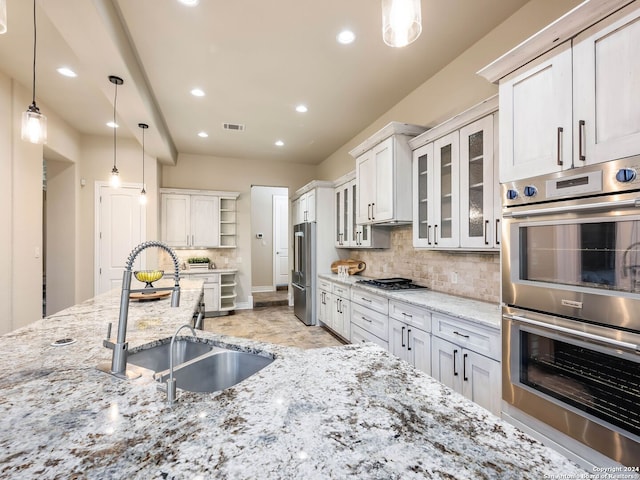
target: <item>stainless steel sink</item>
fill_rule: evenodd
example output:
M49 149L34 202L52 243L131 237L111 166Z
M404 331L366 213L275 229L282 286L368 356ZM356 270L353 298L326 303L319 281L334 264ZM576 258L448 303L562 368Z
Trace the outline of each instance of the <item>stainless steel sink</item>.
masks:
M129 354L126 362L158 372L170 369L169 358L170 343L165 343L149 348L140 350ZM215 350L222 351L223 349L199 342L186 338L178 339L174 342L174 365L178 365L189 361Z
M262 356L255 354L230 350L199 342L194 337L177 339L174 343L174 378L179 389L195 392L214 392L223 390L239 383L273 362L273 358ZM143 348L128 354L128 363L154 371L154 378L163 383L169 378L169 363L170 343L166 342L149 348Z
M272 358L265 357L250 353L227 350L206 355L197 360L181 365L174 369L174 376L178 388L194 392L214 392L226 389L241 382L273 362ZM167 378L169 373L163 373L163 380Z

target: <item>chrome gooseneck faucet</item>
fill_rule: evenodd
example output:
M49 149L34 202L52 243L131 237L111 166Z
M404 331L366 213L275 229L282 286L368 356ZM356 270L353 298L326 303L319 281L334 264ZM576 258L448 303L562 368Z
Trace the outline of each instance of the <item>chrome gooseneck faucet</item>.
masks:
M183 328L187 328L191 330L193 336L196 337L196 332L194 328L187 324L186 324L179 327L174 334L171 340L169 357L170 361L170 374L166 384L167 392L167 401L169 405L173 405L176 399L176 381L174 377L174 343L178 334Z
M173 249L161 242L157 241L149 241L136 246L129 255L125 267L123 276L117 338L115 344L111 339L111 323L109 326L107 337L103 342L104 346L113 350L113 354L110 369L104 368L100 368L120 378L135 378L141 375L127 369L127 363L128 345L126 338L130 293L137 292L144 292L151 293L157 291L164 291L171 290L171 307L178 307L180 300L179 271L179 261L177 256ZM131 290L131 285L132 267L135 260L142 251L151 247L157 247L167 251L172 258L174 265L174 277L175 283L173 287L167 287L148 289L149 288Z

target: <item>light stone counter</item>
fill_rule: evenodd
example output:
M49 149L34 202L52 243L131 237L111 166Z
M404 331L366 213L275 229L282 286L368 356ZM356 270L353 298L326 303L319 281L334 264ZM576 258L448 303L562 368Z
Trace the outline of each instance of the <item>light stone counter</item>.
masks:
M171 409L149 373L134 381L122 381L95 369L98 363L110 360L111 352L101 345L109 321L117 325L119 292L111 292L87 301L0 338L0 478L23 479L81 478L100 479L207 479L212 478L259 479L540 479L562 474L571 479L585 473L563 457L371 343L305 351L202 332L197 335L217 345L274 356L275 362L233 388L212 395L178 391L178 401ZM179 325L190 322L202 283L183 281L181 308L171 309L168 300L131 304L127 337L133 350L145 343L169 337ZM50 346L54 339L74 337L78 341L63 347Z
M499 329L501 324L501 314L500 305L461 297L426 289L389 291L357 283L358 280L365 280L370 278L357 275L341 278L335 274L318 274L320 278L369 291L392 300L397 300L451 316L479 323Z

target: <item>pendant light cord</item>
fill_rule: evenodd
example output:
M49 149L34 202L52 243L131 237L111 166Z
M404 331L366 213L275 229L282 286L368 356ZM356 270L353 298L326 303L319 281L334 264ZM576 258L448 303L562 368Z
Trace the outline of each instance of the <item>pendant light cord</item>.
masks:
M117 82L113 84L115 85L114 103L113 120L114 137L113 141L114 149L114 169L117 173L116 160L116 140L117 132L116 115L117 93L118 86Z
M33 66L32 70L33 74L32 83L32 104L35 108L36 103L35 102L36 75L36 51L37 39L36 16L36 0L33 0L33 19L34 31L33 54Z
M142 183L142 189L144 192L145 188L144 180L145 178L145 136L144 132L146 127L142 127L142 154L143 152L142 159L142 173L143 173L142 177L143 182Z

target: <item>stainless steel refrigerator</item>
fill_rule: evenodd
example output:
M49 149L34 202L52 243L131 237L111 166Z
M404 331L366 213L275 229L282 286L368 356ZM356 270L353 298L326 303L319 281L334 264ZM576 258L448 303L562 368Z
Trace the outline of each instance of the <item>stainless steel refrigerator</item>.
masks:
M309 222L295 225L294 230L293 246L294 252L294 268L292 272L292 278L294 309L295 316L307 325L315 325L315 281L316 273L315 269L316 245L316 222Z

